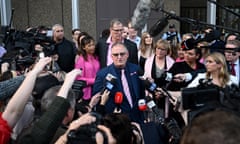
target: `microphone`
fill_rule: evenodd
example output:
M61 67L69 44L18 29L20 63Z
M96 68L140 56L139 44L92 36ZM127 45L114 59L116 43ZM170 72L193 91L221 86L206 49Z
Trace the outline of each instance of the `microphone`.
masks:
M116 105L121 105L123 101L123 96L122 92L116 92L115 94L114 101Z
M167 16L168 17L164 17L159 20L150 28L149 33L152 37L153 37L157 36L160 32L164 30L164 29L168 24L169 22L168 21L169 17Z
M150 28L149 33L152 37L154 37L158 35L159 33L163 31L166 26L167 26L169 22L167 21L170 19L180 20L180 18L176 16L176 15L175 11L173 11L167 12L162 9L161 10L162 12L167 13L167 15L160 19Z
M167 90L168 89L162 88L160 89L157 85L156 83L152 82L148 79L145 79L144 82L145 87L150 93L154 94L155 92L159 92L170 98L174 103L175 101L175 99L171 96Z
M148 120L148 115L146 101L145 99L139 99L138 102L138 109L143 112L144 117L144 121L147 122Z
M147 22L147 20L150 15L151 9L150 4L151 6L151 0L139 0L139 1L134 11L133 15L131 19L132 26L137 30L142 30Z
M122 112L121 111L120 106L122 104L123 100L123 93L121 92L116 92L114 98L114 102L116 105L117 106L114 111L118 113Z
M100 93L101 93L102 95L105 90L111 91L113 89L115 82L116 84L116 80L117 78L116 77L109 73L108 73L106 77L105 76L106 83L105 81L105 85L103 89Z
M197 46L197 44L203 41L210 42L214 41L212 40L216 40L220 39L221 33L219 30L213 30L208 33L206 33L206 35L202 38L196 39L196 40L192 38L191 39L187 39L185 42L187 46ZM202 46L204 47L199 47L202 48L211 48L211 46Z
M141 111L146 111L147 109L146 100L144 99L139 99L138 104L138 109Z
M153 111L153 112L156 116L158 120L161 124L164 124L165 119L164 121L164 119L163 112L159 110L156 104L153 100L152 97L148 96L146 96L145 100L146 98L147 107Z

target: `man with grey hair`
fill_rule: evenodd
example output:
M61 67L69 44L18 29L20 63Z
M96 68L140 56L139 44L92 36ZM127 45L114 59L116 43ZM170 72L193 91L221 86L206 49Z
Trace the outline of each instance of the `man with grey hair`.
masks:
M65 133L67 129L67 125L73 120L73 116L74 116L76 100L75 97L75 93L70 89L67 96L67 99L70 104L70 106L64 118L63 119L62 124L58 129L55 134L55 135L52 140L52 143L54 143L61 135ZM52 103L57 95L57 94L61 87L61 85L57 85L59 86L54 86L47 90L44 94L44 95L41 100L41 112L43 113L47 111L49 107Z
M53 34L53 39L56 44L55 45L55 49L57 53L58 57L58 58L57 62L61 69L62 70L66 72L70 72L74 67L76 52L75 44L72 42L68 40L64 37L64 30L63 26L59 24L55 24L52 28Z

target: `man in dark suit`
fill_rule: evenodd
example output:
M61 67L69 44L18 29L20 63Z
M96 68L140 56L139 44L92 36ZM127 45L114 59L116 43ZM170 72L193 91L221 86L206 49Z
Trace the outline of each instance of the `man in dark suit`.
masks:
M226 50L225 51L225 55L229 70L229 73L237 77L237 78L240 83L240 59L239 61L240 54L239 50L240 46L240 41L238 40L231 40L227 41L225 46Z
M123 94L123 101L121 105L120 106L121 112L127 114L131 119L133 121L141 123L144 120L142 112L138 110L138 100L145 97L144 89L144 85L143 82L139 77L137 73L138 72L140 68L138 65L127 62L127 60L129 56L128 50L124 44L120 43L114 43L112 46L111 51L111 55L113 62L112 64L100 70L97 74L93 88L93 92L92 94L94 95L102 90L104 86L105 76L106 78L107 74L111 74L117 78L117 79L112 90L111 90L109 98L105 106L105 112L108 113L113 113L116 106L115 102L114 101L114 97L116 92L122 92ZM127 82L123 80L124 75L126 76ZM129 93L125 91L127 90L125 89L129 89ZM123 74L122 71L126 71ZM125 87L127 83L128 87Z
M137 45L133 42L127 39L124 39L122 36L123 28L123 24L117 19L113 19L110 23L110 34L108 38L107 39L103 37L99 39L99 40L96 46L96 52L99 57L100 63L100 67L103 68L111 64L112 63L111 54L111 48L114 43L118 42L122 42L127 48L129 53L129 57L128 61L132 63L138 64L138 58L137 53L138 55Z

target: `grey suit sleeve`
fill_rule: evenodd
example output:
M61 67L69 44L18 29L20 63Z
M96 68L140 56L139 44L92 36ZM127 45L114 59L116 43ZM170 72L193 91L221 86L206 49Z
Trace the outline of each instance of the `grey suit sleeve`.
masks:
M23 81L25 77L23 74L22 76L18 76L14 78L1 82L0 83L0 100L5 100L7 98L11 97L17 90Z

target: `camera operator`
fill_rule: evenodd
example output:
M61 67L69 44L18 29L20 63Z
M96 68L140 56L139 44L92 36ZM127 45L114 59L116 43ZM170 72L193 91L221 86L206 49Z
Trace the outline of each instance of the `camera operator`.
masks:
M205 62L207 72L205 73L199 73L195 79L187 86L190 87L195 87L199 85L199 80L202 79L207 80L211 79L212 84L218 88L224 88L228 85L229 85L233 84L238 85L238 82L236 77L229 74L227 70L227 66L225 58L221 53L216 52L209 54L206 58L206 64ZM187 117L188 111L189 110L183 110L179 109L183 117L186 124L188 123ZM170 92L176 99L180 99L179 98L181 94L180 92Z
M89 113L87 113L83 115L78 119L72 122L69 127L66 133L59 138L56 143L57 144L67 144L68 142L68 135L71 130L77 130L79 127L96 122L96 117L95 117ZM108 142L110 144L116 144L116 140L112 135L110 131L110 129L105 126L101 125L97 125L98 129L102 130L107 136ZM96 140L96 144L103 144L104 137L103 137L102 133L98 132L95 136L96 137L95 142ZM91 138L87 138L85 141L80 141L80 143L87 143L86 141L88 141L89 142Z
M55 50L56 50L58 55L58 59L57 62L61 69L62 70L66 72L68 72L75 68L74 67L76 52L75 44L72 42L68 40L64 37L64 30L63 26L59 24L54 24L52 28L53 34L53 39L56 44L55 46Z
M72 144L80 143L85 144L119 144L143 144L144 142L141 129L140 129L139 125L135 123L131 123L131 122L127 115L119 113L117 113L107 114L106 116L102 117L97 113L92 112L85 114L81 117L70 124L69 128L65 134L60 137L56 143L57 144L63 144L67 143Z
M1 125L0 131L1 129L1 143L6 144L9 140L12 128L15 126L21 115L23 111L25 104L26 104L34 85L36 79L38 74L39 74L46 65L46 64L50 62L52 60L49 58L45 58L41 60L40 60L33 69L33 70L29 72L21 85L18 89L17 91L10 100L6 107L6 108L0 117L1 122L0 127ZM18 98L21 97L20 99Z

